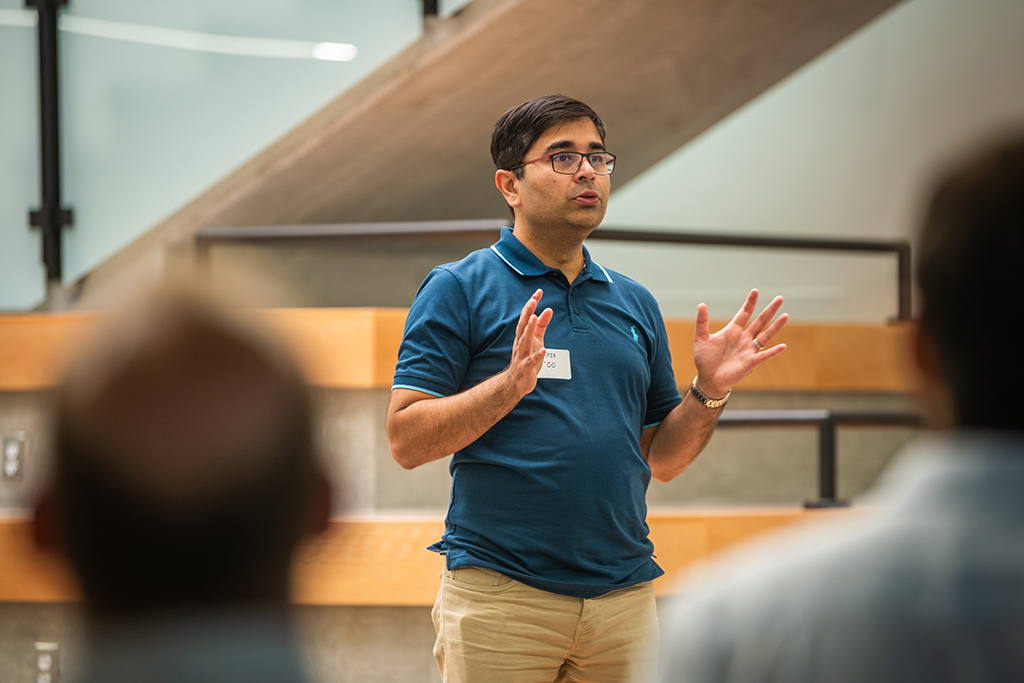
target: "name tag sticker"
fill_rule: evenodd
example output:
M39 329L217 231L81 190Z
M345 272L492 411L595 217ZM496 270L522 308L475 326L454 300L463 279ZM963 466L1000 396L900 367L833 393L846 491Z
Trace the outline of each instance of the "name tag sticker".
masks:
M568 350L556 349L547 349L545 357L538 375L538 379L554 379L571 380L570 352Z

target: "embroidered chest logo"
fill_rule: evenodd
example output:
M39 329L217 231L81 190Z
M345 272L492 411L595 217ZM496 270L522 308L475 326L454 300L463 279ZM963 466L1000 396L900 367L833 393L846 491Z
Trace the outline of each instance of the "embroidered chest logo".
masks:
M632 333L633 340L639 343L640 339L635 325L634 325L630 327L631 334Z

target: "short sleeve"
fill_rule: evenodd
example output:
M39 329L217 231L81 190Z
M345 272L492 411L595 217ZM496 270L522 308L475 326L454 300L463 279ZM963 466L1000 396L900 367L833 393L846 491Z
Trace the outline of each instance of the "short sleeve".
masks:
M645 429L659 424L681 400L672 365L665 324L656 303L654 305L651 324L654 331L653 352L650 361L650 383L647 395L647 408L643 425Z
M456 276L444 267L437 267L426 278L420 288L409 311L399 352L392 388L408 388L440 397L452 395L460 390L470 359L470 320L467 300L463 289Z

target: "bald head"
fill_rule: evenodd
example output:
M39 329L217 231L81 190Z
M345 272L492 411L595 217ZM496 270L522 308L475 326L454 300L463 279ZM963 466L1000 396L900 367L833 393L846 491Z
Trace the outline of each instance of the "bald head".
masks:
M324 480L312 450L309 403L299 374L279 345L244 323L190 298L165 296L113 318L71 368L59 395L53 498L61 544L80 577L87 601L106 612L144 611L191 603L282 600L286 597L291 553L326 503L315 504Z

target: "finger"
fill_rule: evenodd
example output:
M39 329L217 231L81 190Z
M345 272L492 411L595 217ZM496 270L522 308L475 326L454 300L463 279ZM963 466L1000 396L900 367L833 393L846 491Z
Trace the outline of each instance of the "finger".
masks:
M540 315L538 318L537 325L535 331L535 335L537 342L542 344L545 333L549 323L553 316L553 310L550 308L546 308Z
M755 367L771 359L785 351L787 347L786 344L778 344L756 354L753 357Z
M735 324L742 328L745 328L756 306L758 295L758 289L752 289L748 295L744 303L735 315L730 324Z
M518 339L522 337L524 330L529 319L537 307L541 290L538 289L525 304L521 312L517 325L515 338Z
M534 350L533 340L536 333L536 328L539 316L531 315L523 328L522 335L516 338L513 347L513 359L528 360L530 355Z
M546 354L546 348L542 346L528 358L525 363L526 369L533 373L535 375L539 374L542 367L544 358Z
M707 306L701 302L698 306L694 337L695 343L705 340L709 337L709 314Z
M533 356L531 359L531 365L537 364L538 365L541 363L545 356L547 351L546 347L542 346L535 351Z
M757 317L750 325L747 329L752 335L756 336L768 325L783 303L783 297L777 296Z
M770 324L768 328L754 336L762 346L768 345L789 319L789 315L785 313Z

